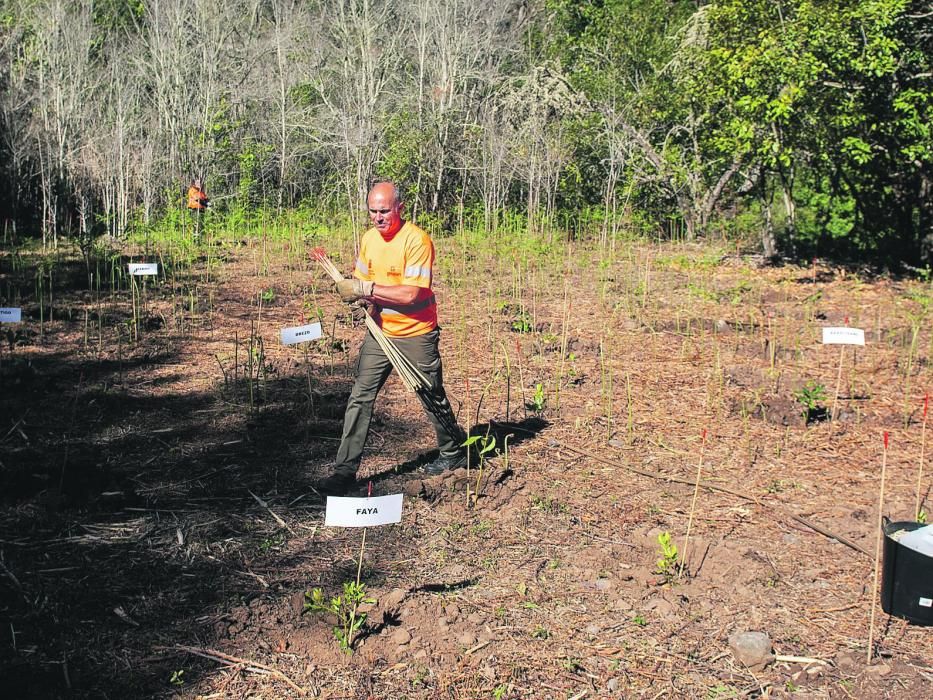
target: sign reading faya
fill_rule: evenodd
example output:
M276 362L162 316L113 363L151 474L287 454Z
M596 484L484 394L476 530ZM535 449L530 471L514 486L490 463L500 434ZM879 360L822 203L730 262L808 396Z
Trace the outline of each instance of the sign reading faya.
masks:
M281 342L287 345L307 342L322 337L321 323L313 323L308 325L281 329Z
M325 526L348 527L368 527L401 522L402 500L403 494L395 494L387 496L363 498L339 497L328 497L326 505Z

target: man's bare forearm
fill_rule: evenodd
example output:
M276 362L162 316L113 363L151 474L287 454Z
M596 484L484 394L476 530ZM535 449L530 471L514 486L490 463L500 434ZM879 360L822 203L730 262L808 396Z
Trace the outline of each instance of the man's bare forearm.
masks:
M397 307L411 305L429 297L432 293L431 289L410 285L389 285L375 284L372 299L377 303L383 305L388 305Z

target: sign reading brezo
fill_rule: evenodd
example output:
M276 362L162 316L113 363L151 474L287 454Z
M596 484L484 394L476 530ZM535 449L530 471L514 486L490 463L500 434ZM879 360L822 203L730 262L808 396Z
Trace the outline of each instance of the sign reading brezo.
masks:
M824 327L822 330L822 344L835 344L854 345L865 346L865 334L863 329L844 327Z
M401 522L403 495L399 494L385 496L365 498L339 497L327 497L325 519L325 526L346 527L369 527Z
M21 322L21 308L0 308L0 323L17 323Z
M281 343L288 345L311 341L322 337L321 323L314 323L308 325L281 329Z
M132 276L143 276L158 275L158 263L129 263L128 266L129 274Z

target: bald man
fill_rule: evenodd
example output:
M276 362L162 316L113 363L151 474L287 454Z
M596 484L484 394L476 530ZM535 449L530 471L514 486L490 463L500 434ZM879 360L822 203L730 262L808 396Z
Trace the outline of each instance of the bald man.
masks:
M391 181L375 184L369 193L367 203L372 226L362 237L353 277L338 283L338 292L346 303L366 305L386 336L431 382L431 397L420 397L437 436L439 457L421 469L432 476L466 465L466 455L462 445L465 435L454 419L443 385L441 357L438 348L440 332L435 297L431 288L435 250L429 234L402 217L403 204L397 188ZM371 333L367 333L358 360L356 378L346 409L342 439L336 457L335 471L318 489L331 494L346 492L355 482L370 424L374 401L392 370L391 364Z

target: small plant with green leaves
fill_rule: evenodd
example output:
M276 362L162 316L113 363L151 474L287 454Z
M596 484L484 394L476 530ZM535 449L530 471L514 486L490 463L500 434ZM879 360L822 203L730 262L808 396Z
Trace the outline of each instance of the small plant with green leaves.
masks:
M185 684L184 675L185 671L183 669L173 671L169 681L171 685L177 686L181 686Z
M546 406L546 398L543 385L542 383L537 383L533 394L530 400L526 404L526 408L536 413L539 413L543 412Z
M808 380L802 388L794 392L793 396L797 402L803 406L802 413L808 424L822 419L826 417L826 409L819 404L827 398L826 388L821 384L812 380Z
M927 513L923 508L917 514L916 519L917 523L926 524L928 519Z
M479 443L479 449L478 453L479 461L477 477L473 491L471 495L472 499L472 504L475 505L480 494L480 490L486 466L487 454L495 448L496 442L496 437L488 435L477 435L468 437L461 445L469 450L474 444Z
M367 617L366 613L359 612L358 607L363 604L371 604L376 601L366 595L365 584L350 581L343 584L343 595L326 599L322 590L317 588L305 593L305 602L303 612L311 612L334 616L337 621L333 628L334 635L343 651L349 654L353 653L353 644L357 634L362 629Z
M657 540L660 548L660 557L656 563L657 566L656 573L661 574L668 583L675 577L678 560L678 549L672 540L671 534L666 531L659 533Z
M523 312L511 321L511 331L523 334L530 333L534 327L531 318L525 313Z

